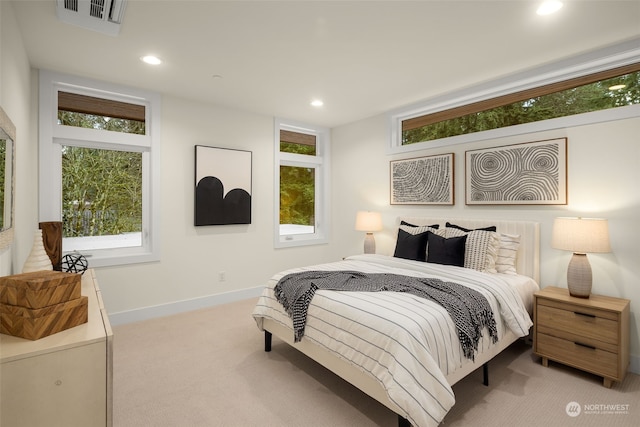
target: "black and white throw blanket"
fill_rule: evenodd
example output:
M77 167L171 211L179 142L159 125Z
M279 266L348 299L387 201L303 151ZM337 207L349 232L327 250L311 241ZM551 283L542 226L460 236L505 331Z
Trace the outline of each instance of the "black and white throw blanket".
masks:
M305 271L286 275L279 280L274 289L275 295L293 321L295 343L300 341L304 335L308 307L317 289L326 290L372 292L388 291L409 293L436 302L446 309L454 322L463 351L464 356L473 360L483 328L487 327L493 342L497 342L498 336L494 314L487 299L480 293L463 285L434 278L425 278L383 273L365 273L357 271Z

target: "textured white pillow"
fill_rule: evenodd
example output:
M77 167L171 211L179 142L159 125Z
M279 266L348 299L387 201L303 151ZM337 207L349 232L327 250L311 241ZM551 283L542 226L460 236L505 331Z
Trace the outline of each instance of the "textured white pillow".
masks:
M498 254L496 262L496 269L498 273L513 274L517 274L516 269L516 257L520 242L520 235L517 235L500 233L499 237L500 245L498 250Z
M457 228L450 227L446 227L445 237L447 238L467 235L465 253L464 267L480 271L494 273L496 272L496 263L500 241L497 233L492 231L480 230L464 231Z
M417 226L407 225L401 224L399 228L413 235L415 235L430 231L436 234L444 236L444 230L440 230L427 225L423 226Z

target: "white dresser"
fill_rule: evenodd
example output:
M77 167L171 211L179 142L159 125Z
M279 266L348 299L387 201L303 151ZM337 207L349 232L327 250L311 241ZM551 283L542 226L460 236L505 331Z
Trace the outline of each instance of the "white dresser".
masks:
M94 272L91 268L82 276L82 295L88 297L88 323L33 341L7 335L0 334L0 427L82 427L103 426L112 427L112 373L113 335Z

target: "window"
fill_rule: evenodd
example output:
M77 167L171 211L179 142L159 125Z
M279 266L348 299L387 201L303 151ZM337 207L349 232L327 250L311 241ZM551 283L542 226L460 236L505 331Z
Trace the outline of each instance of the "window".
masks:
M283 247L326 243L328 239L328 181L328 159L329 135L328 130L276 120L275 148L276 152L275 177L275 185L278 190L275 204L276 208L275 247Z
M409 151L527 133L640 116L640 54L637 47L622 45L618 47L570 59L557 64L527 71L507 78L431 99L429 103L403 109L391 114L391 152Z
M640 63L631 66L599 73L508 95L447 110L420 116L402 121L402 145L450 137L522 124L636 104L640 104L640 71Z
M159 95L79 78L42 71L40 79L40 140L39 144L40 164L40 221L61 221L63 225L63 253L77 251L88 257L91 266L105 266L159 260Z

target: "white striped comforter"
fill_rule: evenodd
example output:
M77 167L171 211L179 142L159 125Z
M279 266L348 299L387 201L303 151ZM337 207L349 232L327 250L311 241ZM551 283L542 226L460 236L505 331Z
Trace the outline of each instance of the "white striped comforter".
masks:
M444 308L436 303L410 294L389 292L345 292L318 290L309 307L304 340L309 340L344 358L379 381L387 392L389 399L406 413L401 414L417 427L437 426L455 402L454 394L445 377L467 362L463 355L453 321ZM490 303L495 314L499 339L508 327L518 336L527 335L532 322L517 290L498 274L489 274L463 268L407 260L380 255L357 255L338 262L288 270L275 275L268 283L253 312L258 327L262 330L262 318L270 318L290 328L293 337L292 321L274 296L273 289L279 279L289 273L311 270L354 270L370 273L390 273L424 277L434 277L466 285L482 293ZM493 345L486 330L478 346L481 351Z

